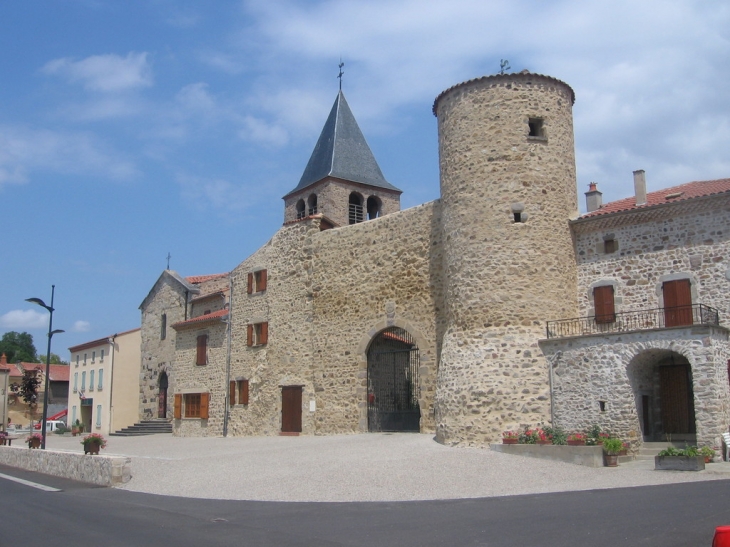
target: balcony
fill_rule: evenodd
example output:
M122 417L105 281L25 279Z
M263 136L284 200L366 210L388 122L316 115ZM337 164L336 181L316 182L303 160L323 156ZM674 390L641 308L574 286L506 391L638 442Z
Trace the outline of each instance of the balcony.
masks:
M709 326L720 326L719 313L717 309L701 304L670 308L661 308L624 312L600 316L593 316L552 321L547 322L546 330L547 338L557 338L643 330L659 329L663 328L698 325Z

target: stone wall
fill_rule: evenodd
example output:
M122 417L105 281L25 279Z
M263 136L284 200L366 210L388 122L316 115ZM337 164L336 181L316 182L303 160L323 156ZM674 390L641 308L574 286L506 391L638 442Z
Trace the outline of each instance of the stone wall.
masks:
M583 431L597 424L635 445L642 441L642 430L640 422L640 395L656 389L656 378L641 372L641 365L658 364L673 354L685 359L690 365L696 424L696 436L698 445L720 446L720 437L730 424L730 390L728 386L727 364L730 353L728 346L728 331L723 328L701 327L677 327L659 330L544 340L539 344L552 366L553 411L556 425L570 431ZM601 410L600 401L604 401L604 410Z
M6 465L27 470L103 486L112 486L128 482L131 477L131 459L123 456L108 456L100 455L88 456L83 454L70 452L57 452L49 450L33 450L26 448L7 446L0 446L0 463Z
M500 438L502 430L541 423L549 419L547 366L536 343L543 335L543 321L555 316L571 317L577 312L575 256L568 220L577 216L572 112L573 92L564 82L532 73L485 77L460 84L439 95L433 108L438 117L447 323L440 363L436 403L438 440L450 444L483 444ZM541 123L539 133L530 137L530 124L536 119Z

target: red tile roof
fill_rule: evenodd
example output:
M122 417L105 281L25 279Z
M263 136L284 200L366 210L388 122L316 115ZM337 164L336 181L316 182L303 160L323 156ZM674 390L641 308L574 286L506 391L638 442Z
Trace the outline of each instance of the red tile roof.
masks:
M69 382L70 370L70 366L66 365L54 365L50 365L49 376L49 381L65 382Z
M191 324L200 323L206 321L223 318L228 316L228 309L223 309L211 313L202 315L180 322L176 323L172 325L173 328L177 328L190 325Z
M194 284L198 284L203 282L226 277L230 274L227 273L221 273L217 274L213 274L194 276L189 276L185 278L188 282Z
M600 209L581 216L581 218L587 218L626 211L643 209L662 204L684 201L695 198L730 192L730 178L705 181L695 181L653 192L647 193L647 203L637 207L635 196L603 204Z

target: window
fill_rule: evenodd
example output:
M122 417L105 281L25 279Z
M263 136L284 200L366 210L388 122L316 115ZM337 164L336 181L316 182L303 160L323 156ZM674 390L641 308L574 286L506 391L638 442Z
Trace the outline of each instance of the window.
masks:
M301 219L305 217L306 215L306 205L303 199L299 199L296 205L296 217L297 219Z
M102 390L103 386L103 374L104 370L103 369L99 369L98 374L98 390Z
M207 345L208 335L206 334L197 335L197 337L196 365L202 366L203 365L207 365Z
M610 285L595 287L593 291L595 318L596 323L612 323L616 321L614 301L614 287Z
M229 386L229 405L233 406L237 404L244 405L248 405L249 399L249 395L248 380L231 380Z
M95 371L93 370L91 370L89 374L89 391L93 391L95 386L94 387Z
M209 393L190 393L188 394L175 394L174 399L174 419L181 419L182 417L189 418L193 418L208 419L208 413Z
M103 363L104 359L105 351L106 350L102 349L100 355L100 362Z
M160 338L160 340L165 340L166 338L167 319L166 314L162 314L161 317Z
M374 196L369 196L366 203L367 209L368 219L372 220L379 217L381 214L382 203L380 199Z
M78 390L78 372L75 372L74 375L73 392L77 392Z
M677 280L664 282L662 286L662 290L664 302L664 318L666 327L692 325L693 321L691 284L689 279L681 279Z
M318 207L317 198L316 194L311 194L308 199L308 213L309 215L313 215L318 213Z
M97 405L96 410L96 427L99 428L101 427L102 413L102 407L101 405Z
M77 411L77 407L74 405L72 408L72 417L71 424L68 425L75 425L76 421Z
M513 215L513 221L516 223L521 223L527 221L527 215L524 211L524 203L513 203L511 206L511 211Z
M262 269L248 274L248 283L247 290L248 294L252 294L262 292L266 290L267 286L267 269Z
M618 244L616 240L614 239L605 239L604 242L604 252L607 254L615 253L616 252L618 248Z
M264 345L268 342L268 322L261 322L263 323L250 324L248 325L247 334L247 345L250 347Z
M86 365L87 361L87 355L85 352L84 355L83 364Z
M544 120L541 118L530 118L528 122L529 128L529 137L536 138L545 138L544 124Z
M91 362L94 363L96 358L96 351L92 351L92 357Z
M349 224L354 224L358 223L363 222L363 198L358 193L352 192L349 197Z
M85 391L86 387L86 371L83 371L82 374L81 379L81 391Z
M79 366L80 357L77 353L76 358L76 366Z

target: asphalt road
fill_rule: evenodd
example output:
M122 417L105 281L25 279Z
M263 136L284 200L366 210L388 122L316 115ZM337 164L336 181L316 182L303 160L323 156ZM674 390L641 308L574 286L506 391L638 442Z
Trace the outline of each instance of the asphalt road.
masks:
M43 491L0 477L0 504L4 516L0 534L0 546L94 545L117 546L318 546L545 546L589 545L595 547L623 545L642 546L711 546L715 526L730 524L730 480L721 480L643 487L457 500L403 502L294 503L194 499L162 496L96 487L72 481L0 466L0 473L62 489L56 492Z

